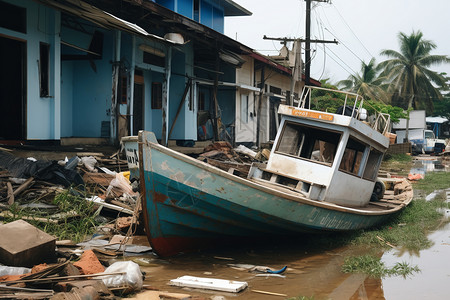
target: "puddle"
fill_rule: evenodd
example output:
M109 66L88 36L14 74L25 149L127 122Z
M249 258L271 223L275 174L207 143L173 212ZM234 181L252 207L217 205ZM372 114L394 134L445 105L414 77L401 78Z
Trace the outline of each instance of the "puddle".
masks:
M447 299L449 293L447 285L450 281L450 223L429 235L429 239L433 242L433 246L414 254L404 253L399 254L393 250L379 254L386 266L391 267L399 262L406 262L413 266L418 266L421 271L406 278L399 276L382 279L375 279L359 274L345 274L341 272L341 265L346 257L364 255L366 251L352 247L339 247L327 250L314 248L316 242L310 238L299 238L292 242L267 240L267 244L250 246L237 245L231 249L218 249L200 253L184 255L166 259L152 259L152 264L141 266L141 270L147 273L145 283L155 289L177 293L186 293L201 299L210 299L214 296L221 296L225 299L255 300L260 299L286 299L299 296L313 297L313 299L341 300L406 299ZM248 282L248 288L238 294L168 286L169 281L185 275ZM282 277L266 276L243 269L232 268L229 264L246 264L269 267L276 270L288 266ZM257 293L254 290L285 295L277 296ZM450 218L450 209L446 209L445 214Z
M432 156L420 156L416 158L410 171L410 174L420 174L424 175L429 172L441 171L450 172L450 164L445 161L444 163L440 157Z
M311 253L300 244L285 243L274 246L259 246L251 249L241 250L237 249L219 252L185 255L160 261L156 266L140 268L147 273L145 283L154 288L165 291L191 294L192 296L203 297L208 299L212 296L222 296L226 299L244 299L248 300L265 299L286 299L292 297L303 296L312 297L316 299L384 299L383 283L381 279L375 279L359 274L345 274L341 272L341 266L345 258L354 255L361 255L365 252L349 247L337 248L329 251L319 250L315 253ZM222 292L192 289L169 286L168 281L185 275L223 279L248 282L248 288L238 294ZM285 277L261 276L261 273L253 273L246 270L240 270L230 267L229 264L248 264L271 267L278 270L287 265L287 270L281 275ZM286 295L282 296L264 295L253 290ZM385 298L389 299L400 299L398 298Z
M398 277L383 279L382 283L385 299L449 299L449 294L448 285L450 281L450 224L444 225L444 227L429 235L429 239L435 244L430 248L425 250L421 250L418 255L410 255L406 253L400 256L393 251L388 252L383 255L382 260L389 266L401 261L407 262L413 266L416 265L420 268L421 272L415 274L410 278L405 279Z

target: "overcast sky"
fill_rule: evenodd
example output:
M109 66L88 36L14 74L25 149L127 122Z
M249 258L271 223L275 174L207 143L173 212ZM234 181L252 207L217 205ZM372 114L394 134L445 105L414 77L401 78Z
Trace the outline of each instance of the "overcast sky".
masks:
M422 31L425 39L433 41L438 47L431 54L450 55L450 0L435 0L431 1L415 0L332 0L331 3L325 3L313 2L311 16L311 39L330 40L338 40L340 44L312 44L312 51L311 77L318 79L330 78L333 83L346 78L352 73L359 72L362 60L368 63L372 57L376 58L377 63L387 58L379 55L384 48L399 51L398 32L409 34L413 31ZM277 41L264 40L262 36L275 37L305 38L305 18L306 4L304 0L280 0L276 1L262 0L233 0L254 14L250 17L227 17L225 21L225 34L234 39L264 54L271 55L277 55L282 45ZM450 73L450 65L431 67L436 71ZM301 57L304 61L304 52Z

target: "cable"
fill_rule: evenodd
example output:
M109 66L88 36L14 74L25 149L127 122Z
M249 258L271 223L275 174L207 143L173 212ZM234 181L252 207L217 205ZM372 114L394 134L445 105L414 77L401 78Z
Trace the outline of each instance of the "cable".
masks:
M356 74L356 72L341 59L340 60L339 56L330 49L328 49L331 53L337 57L348 69L347 69L340 63L334 58L331 55L327 54L327 56L331 58L334 61L345 71L350 75ZM321 46L318 45L319 49ZM347 70L350 69L351 71Z
M344 23L347 27L352 33L354 36L360 43L366 51L371 57L375 57L370 52L365 46L360 39L359 39L351 28L342 16L339 11L337 7L331 3L332 7L334 7L336 10L338 14Z

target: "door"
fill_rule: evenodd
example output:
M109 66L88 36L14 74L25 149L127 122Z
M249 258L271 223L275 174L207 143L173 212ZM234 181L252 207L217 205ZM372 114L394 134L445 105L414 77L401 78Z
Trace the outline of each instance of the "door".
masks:
M144 112L145 112L144 108L145 98L144 81L144 77L142 73L136 71L134 79L134 87L133 110L133 135L137 135L139 130L144 130Z
M25 83L26 53L26 42L0 36L0 69L0 112L2 112L0 119L0 139L11 140L21 140L25 139L25 103L26 87Z
M236 143L252 143L256 142L256 117L255 112L254 99L253 95L247 94L241 94L239 100L237 104L238 116L235 123L236 129Z

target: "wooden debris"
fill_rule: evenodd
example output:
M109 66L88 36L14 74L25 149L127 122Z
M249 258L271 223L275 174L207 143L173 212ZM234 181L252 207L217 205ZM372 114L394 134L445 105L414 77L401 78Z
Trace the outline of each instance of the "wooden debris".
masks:
M171 293L164 291L146 291L135 295L135 297L131 298L126 298L129 300L151 300L170 299L176 299L180 300L191 299L192 296L188 294L175 293Z
M34 178L33 177L29 177L27 180L14 191L13 195L16 196L18 195L32 185Z
M263 294L277 296L283 297L287 297L287 294L284 294L271 292L259 290L252 290L252 292Z
M12 205L14 202L14 197L15 199L14 193L11 182L8 181L7 184L7 189L8 205Z

